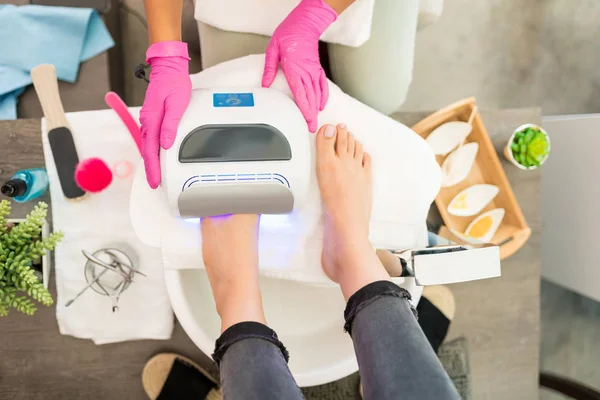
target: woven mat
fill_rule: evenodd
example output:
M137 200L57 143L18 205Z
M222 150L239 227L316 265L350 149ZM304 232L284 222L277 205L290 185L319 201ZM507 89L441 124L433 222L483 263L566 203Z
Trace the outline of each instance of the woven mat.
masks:
M463 337L451 341L443 344L438 351L439 358L455 385L463 400L471 400L471 392L470 371L468 359L468 355L467 340ZM347 377L334 382L319 386L311 387L302 389L303 393L307 400L361 400L359 392L359 385L360 381L358 372Z

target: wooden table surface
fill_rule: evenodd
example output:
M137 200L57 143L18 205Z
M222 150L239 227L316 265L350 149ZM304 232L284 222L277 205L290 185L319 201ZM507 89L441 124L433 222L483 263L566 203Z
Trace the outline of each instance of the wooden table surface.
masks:
M539 341L540 234L539 192L540 178L538 172L521 171L504 162L506 171L532 231L531 239L517 254L502 262L502 278L452 285L457 304L457 315L451 326L449 337L467 336L472 374L473 399L538 399ZM97 346L90 341L60 335L53 308L40 307L35 317L27 317L14 311L7 317L0 319L0 399L59 399L82 398L87 400L104 399L146 399L140 378L144 363L154 354L164 351L172 351L184 354L212 369L209 359L199 351L177 323L172 339L167 341L148 340ZM14 121L0 121L0 181L4 181L19 169L44 166L39 120L18 120ZM501 150L513 129L524 123L540 123L540 112L536 109L481 111L482 117L497 149ZM400 113L393 116L410 126L428 114L425 113ZM13 217L22 217L31 210L33 203L13 204ZM51 285L52 294L56 294L53 279ZM431 216L432 222L436 217L434 211Z

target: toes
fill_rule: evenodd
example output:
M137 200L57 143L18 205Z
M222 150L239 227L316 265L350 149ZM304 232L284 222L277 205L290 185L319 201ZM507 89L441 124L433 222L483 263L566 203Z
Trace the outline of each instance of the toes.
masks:
M348 136L348 145L347 147L349 156L352 157L354 157L356 146L356 141L352 133L349 133Z
M335 148L338 156L347 155L348 149L348 133L347 128L345 124L339 124L337 127L337 136Z
M364 150L363 146L360 142L356 142L356 144L354 154L354 158L360 162L364 161L363 160L364 154Z
M332 125L323 125L319 130L317 134L316 144L318 153L334 153L335 148L336 136L336 128Z
M371 169L371 158L369 154L368 153L364 153L363 160L362 164L366 171L370 173Z

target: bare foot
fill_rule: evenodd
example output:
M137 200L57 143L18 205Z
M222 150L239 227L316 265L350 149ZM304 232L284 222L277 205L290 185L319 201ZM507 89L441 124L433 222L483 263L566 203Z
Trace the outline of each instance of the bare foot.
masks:
M322 266L329 278L341 285L342 291L347 299L359 289L369 283L389 278L368 239L372 197L371 180L371 160L369 155L363 151L363 147L347 130L345 125L341 124L336 127L327 124L319 130L317 138L317 175L321 194L325 209L324 247L322 257Z
M258 280L258 237L259 215L232 215L202 219L201 225L202 235L203 257L218 312L222 321L222 331L239 322L254 321L266 324L262 306L262 302Z

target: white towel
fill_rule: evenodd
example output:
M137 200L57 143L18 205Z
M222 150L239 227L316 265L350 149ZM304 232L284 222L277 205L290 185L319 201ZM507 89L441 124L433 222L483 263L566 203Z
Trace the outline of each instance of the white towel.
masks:
M404 125L374 110L345 94L330 81L330 97L327 107L319 115L319 124L344 122L372 156L373 180L373 205L370 239L377 248L406 249L427 245L426 217L430 206L440 188L441 172L431 149L421 137ZM332 284L321 269L321 258L323 230L320 194L313 164L309 197L304 208L289 215L262 215L259 244L260 273L268 276L318 284ZM151 190L146 183L143 167L139 167L132 190L131 213L134 229L146 244L162 247L165 269L203 268L199 220L185 220L171 216L162 189ZM265 55L254 55L223 63L192 76L193 88L259 87ZM292 97L281 70L272 87ZM315 136L311 134L313 153Z
M223 30L237 32L252 33L271 36L276 28L300 1L296 0L196 0L195 11L195 19ZM322 41L354 47L362 46L370 37L374 4L374 0L357 0L340 15L337 21L328 28L321 37Z
M61 334L90 339L99 344L139 339L169 339L173 328L173 315L165 288L160 251L142 244L134 233L129 216L129 200L133 176L127 179L114 178L113 183L104 191L98 194L92 194L80 201L69 201L63 196L52 154L49 146L44 118L42 122L42 136L44 152L50 182L51 206L54 230L64 232L65 237L55 250L55 258L57 297L56 314ZM111 167L118 162L124 160L136 165L141 157L126 128L112 110L72 113L67 114L80 160L92 157L100 157ZM119 310L113 314L110 298L100 295L89 289L70 306L65 308L65 303L74 297L86 284L84 273L85 258L80 251L85 250L92 253L100 249L114 246L123 248L133 258L139 259L139 268L147 277L137 275L130 287L123 291L119 300Z

